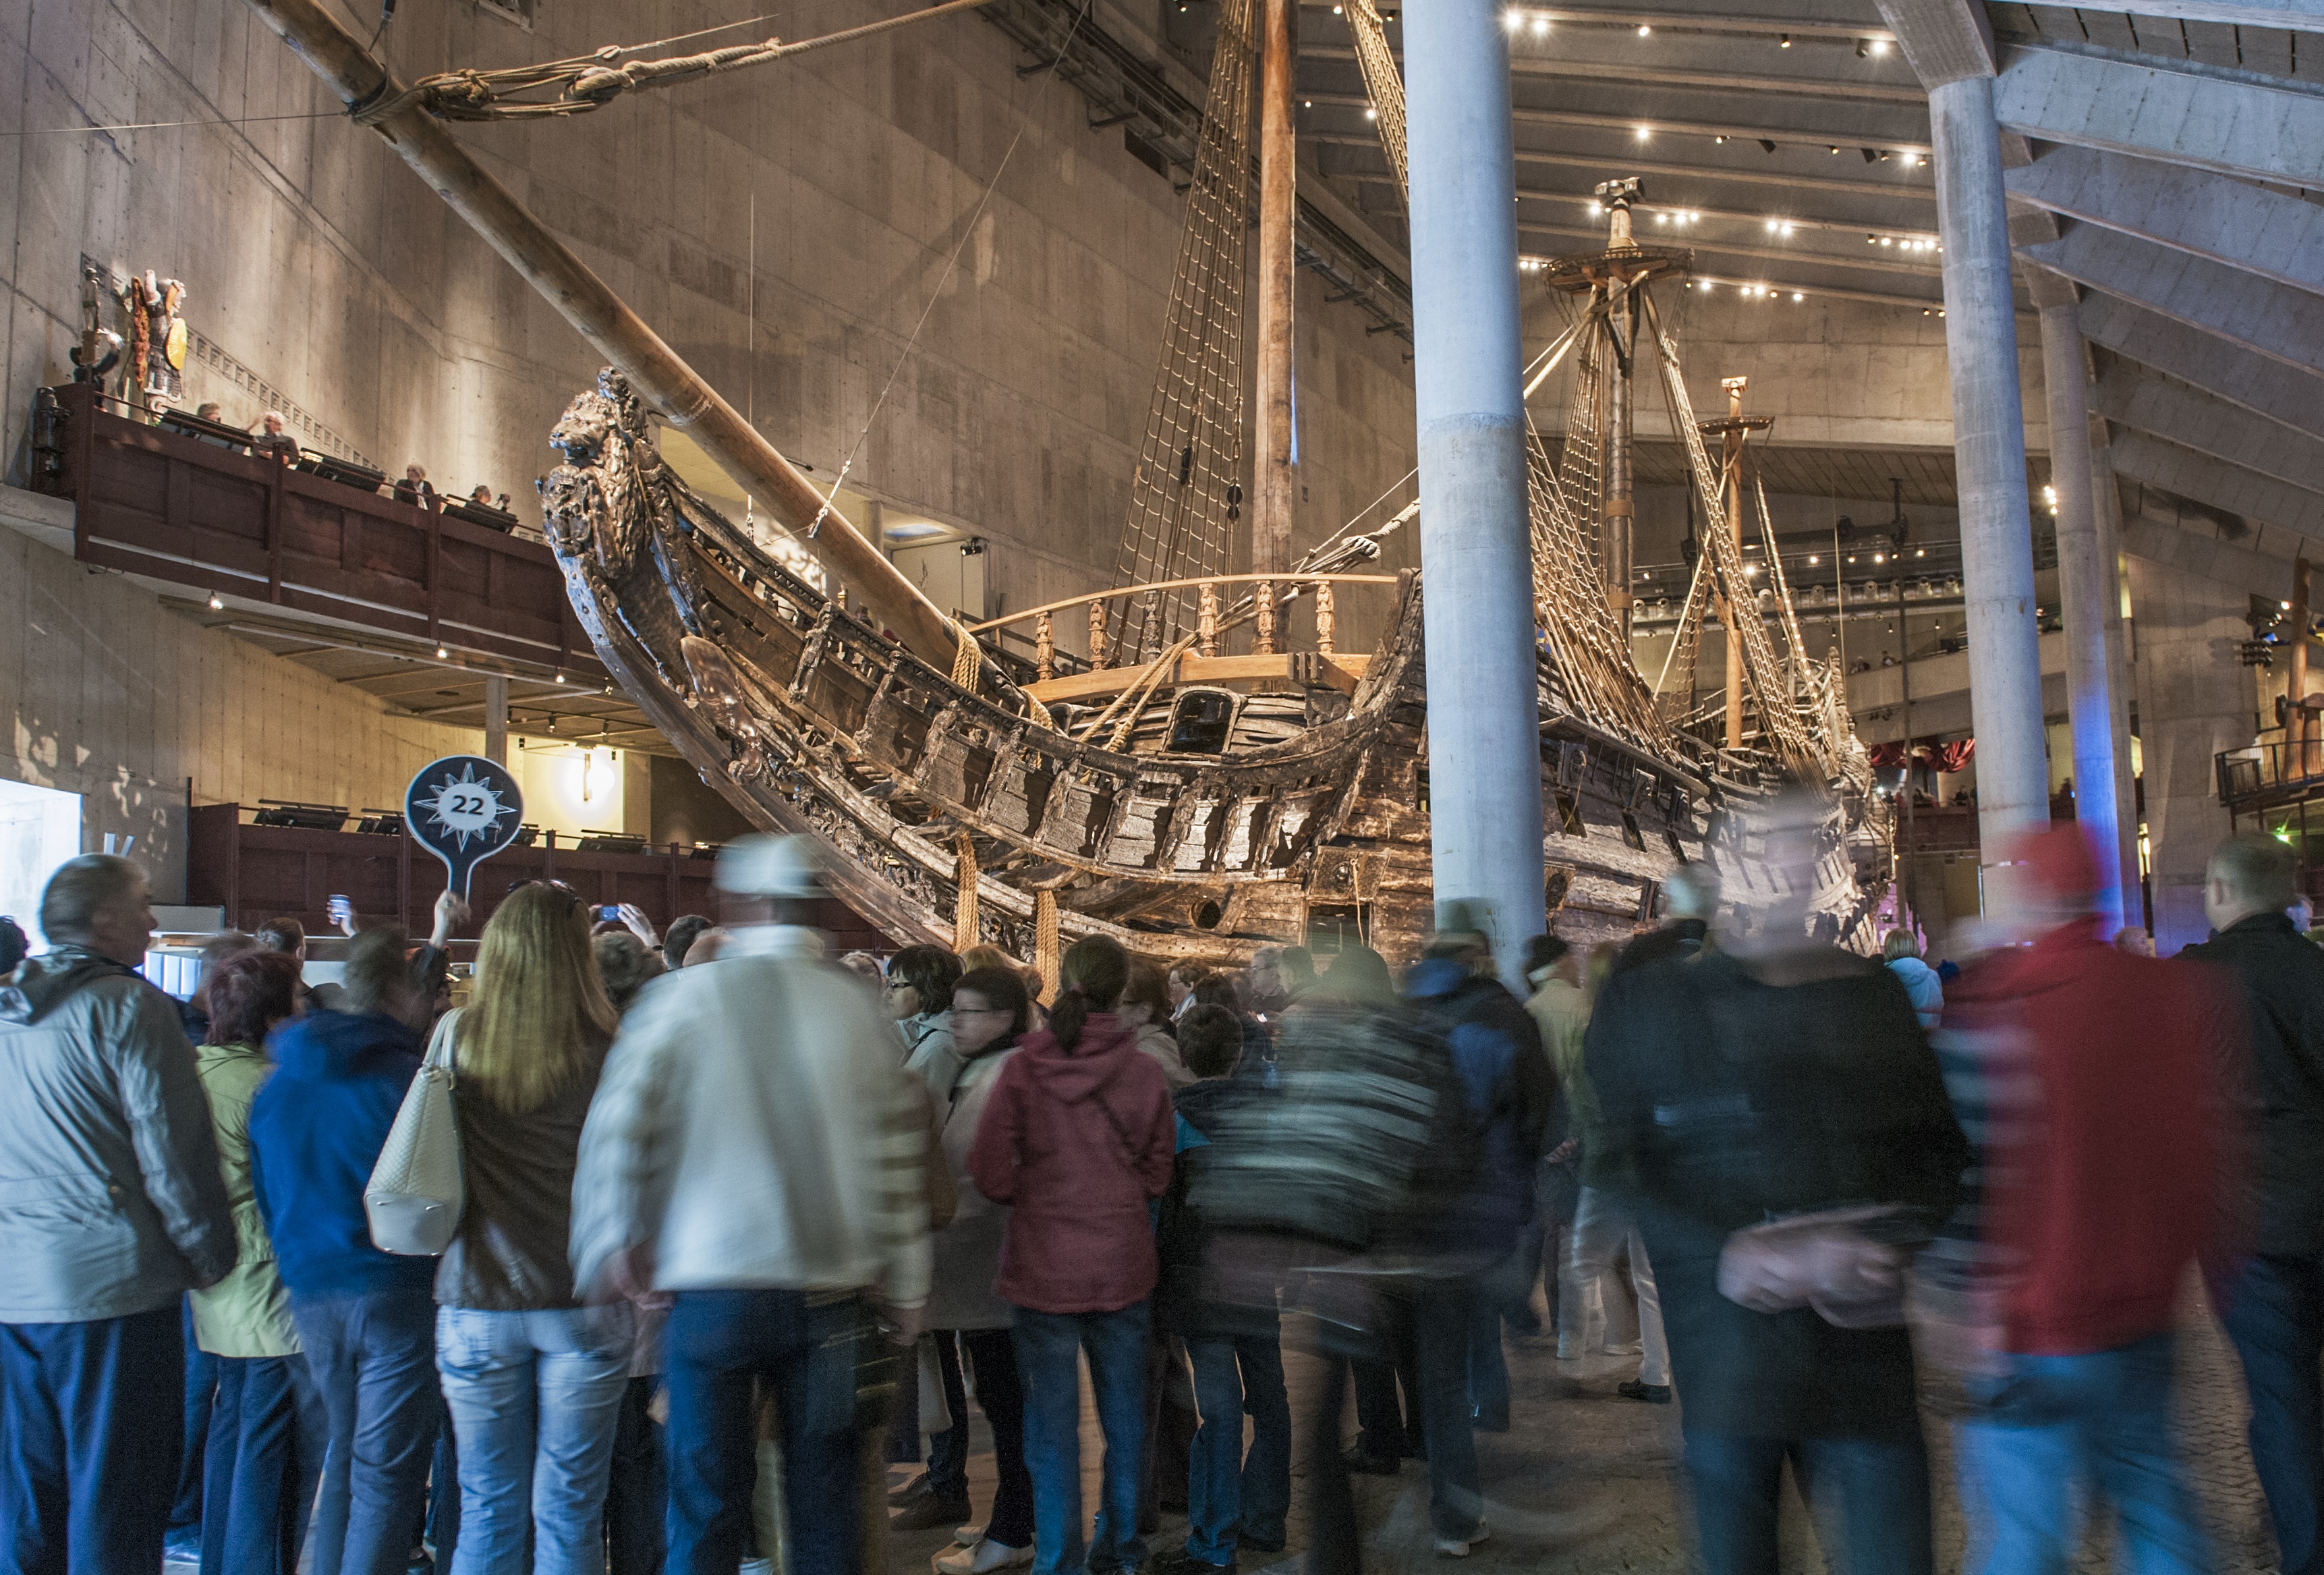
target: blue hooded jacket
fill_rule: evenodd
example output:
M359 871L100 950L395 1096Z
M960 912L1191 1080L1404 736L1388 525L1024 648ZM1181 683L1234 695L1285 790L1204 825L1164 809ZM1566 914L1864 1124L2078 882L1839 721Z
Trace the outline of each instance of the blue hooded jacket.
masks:
M1407 998L1445 1038L1462 1104L1463 1149L1474 1170L1465 1196L1451 1201L1434 1224L1437 1245L1446 1251L1484 1251L1495 1258L1508 1255L1534 1215L1536 1171L1554 1112L1556 1078L1532 1017L1508 990L1452 959L1426 959L1413 967L1405 981Z
M278 1068L258 1093L249 1117L254 1187L286 1287L299 1295L328 1295L397 1290L429 1292L438 1265L435 1258L385 1254L372 1244L363 1193L410 1084L420 1064L422 1045L410 1029L390 1016L318 1011L290 1021L273 1035L268 1047Z

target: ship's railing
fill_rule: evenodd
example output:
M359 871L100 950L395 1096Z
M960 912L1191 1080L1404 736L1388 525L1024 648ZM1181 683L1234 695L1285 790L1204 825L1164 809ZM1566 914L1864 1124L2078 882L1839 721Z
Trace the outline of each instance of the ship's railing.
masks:
M1300 655L1282 649L1282 612L1303 596L1314 598L1316 655L1326 676L1352 682L1368 666L1368 656L1342 656L1336 650L1337 588L1347 586L1397 586L1398 575L1332 573L1300 575L1242 574L1142 583L1087 593L991 619L968 628L971 635L1031 625L1037 681L1026 691L1043 700L1086 699L1153 679L1149 671L1159 660L1172 662L1176 682L1283 677L1290 666L1282 658ZM1190 588L1197 592L1196 627L1176 644L1162 652L1120 652L1113 649L1107 632L1107 608L1112 602ZM1087 620L1088 672L1061 675L1056 642L1056 616L1078 612ZM1251 651L1248 657L1222 656L1220 644L1227 629L1247 621L1253 625ZM1225 587L1250 587L1247 599L1231 607L1221 597Z

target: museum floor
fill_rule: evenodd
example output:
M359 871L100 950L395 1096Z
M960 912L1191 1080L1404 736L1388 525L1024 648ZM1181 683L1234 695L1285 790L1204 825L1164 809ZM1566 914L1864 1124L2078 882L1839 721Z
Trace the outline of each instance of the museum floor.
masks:
M1480 1461L1492 1539L1478 1547L1463 1568L1557 1575L1621 1571L1649 1575L1685 1575L1691 1567L1683 1506L1674 1476L1680 1443L1678 1408L1648 1406L1616 1397L1614 1385L1635 1369L1636 1358L1558 1362L1551 1340L1509 1340L1515 1424L1508 1435L1479 1435ZM2190 1314L2181 1351L2181 1412L2189 1453L2218 1544L2218 1571L2257 1575L2277 1568L2243 1432L2246 1418L2240 1368L2209 1316ZM1398 1478L1357 1478L1360 1506L1369 1532L1366 1570L1449 1569L1427 1550L1425 1468L1409 1462ZM1924 1395L1938 1491L1938 1569L1949 1575L1960 1568L1964 1532L1951 1481L1941 1393ZM951 1545L945 1533L932 1531L892 1535L887 1561L890 1575L925 1575L930 1559ZM1806 1517L1794 1498L1786 1506L1784 1575L1823 1570ZM1245 1575L1296 1575L1305 1548L1305 1517L1296 1480L1290 1546L1281 1556L1245 1561ZM972 1496L981 1513L990 1503L993 1479L989 1440L978 1421L979 1452L971 1462ZM1098 1433L1084 1405L1084 1503L1095 1503ZM1316 1371L1309 1357L1286 1356L1296 1417ZM1183 1515L1167 1515L1148 1546L1156 1552L1176 1545L1186 1532ZM2076 1570L2099 1572L2111 1567L2104 1545L2085 1547ZM1305 1476L1305 1450L1295 1456L1295 1476Z

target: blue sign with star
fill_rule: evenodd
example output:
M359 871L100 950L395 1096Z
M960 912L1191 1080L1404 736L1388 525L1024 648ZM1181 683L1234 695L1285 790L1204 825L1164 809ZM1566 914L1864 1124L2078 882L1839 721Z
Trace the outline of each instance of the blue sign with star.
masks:
M405 796L405 825L411 838L447 866L449 886L466 900L475 866L510 846L521 831L523 796L513 776L504 766L483 756L462 755L441 758L422 768L411 781Z

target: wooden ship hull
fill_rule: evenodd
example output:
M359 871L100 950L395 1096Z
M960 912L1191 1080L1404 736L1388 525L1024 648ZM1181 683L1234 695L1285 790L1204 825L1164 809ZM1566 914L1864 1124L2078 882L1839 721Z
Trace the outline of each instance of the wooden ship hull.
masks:
M1102 737L1077 736L1023 690L995 695L923 661L792 572L700 499L659 458L638 403L611 370L597 391L578 396L552 440L567 458L543 486L547 524L576 610L610 671L691 763L758 827L820 838L838 895L898 941L987 942L1028 959L1040 950L1043 894L1054 903L1058 937L1107 932L1149 954L1231 961L1264 940L1305 941L1314 928L1364 940L1396 959L1412 955L1432 922L1419 576L1398 578L1396 612L1378 648L1362 658L1299 652L1224 659L1251 694L1222 683L1158 681L1111 717ZM1759 785L1626 744L1565 701L1555 667L1544 660L1540 722L1552 922L1575 942L1623 939L1655 917L1658 885L1681 861L1711 857L1720 805ZM1855 850L1838 839L1824 905L1844 932L1861 929L1866 908ZM1181 734L1191 697L1204 699L1204 737Z

